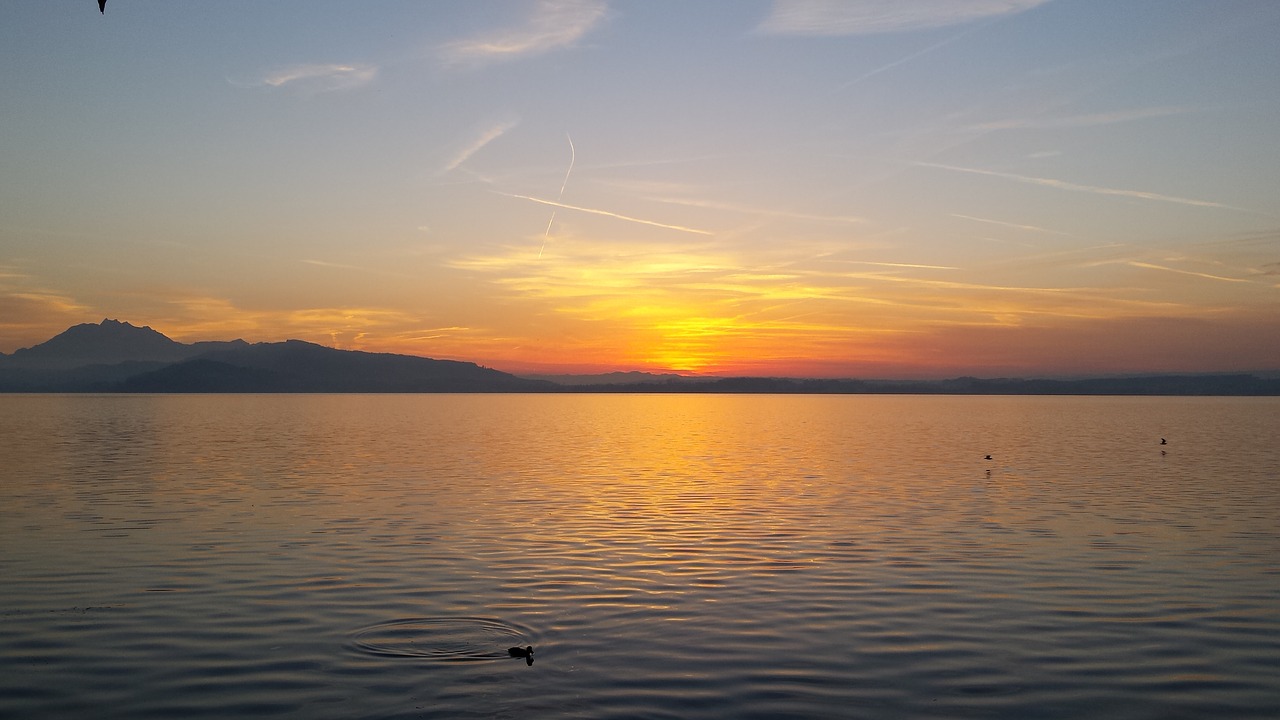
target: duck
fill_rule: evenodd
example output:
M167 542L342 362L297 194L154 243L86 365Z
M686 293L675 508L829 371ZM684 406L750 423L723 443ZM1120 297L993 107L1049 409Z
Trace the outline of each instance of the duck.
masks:
M1160 444L1162 445L1166 445L1167 444L1167 440L1165 438L1161 438Z
M528 646L524 648L518 647L512 647L508 649L509 656L515 658L532 658L534 650L532 646Z
M991 460L993 459L991 455L990 454L986 454L984 458L986 460Z

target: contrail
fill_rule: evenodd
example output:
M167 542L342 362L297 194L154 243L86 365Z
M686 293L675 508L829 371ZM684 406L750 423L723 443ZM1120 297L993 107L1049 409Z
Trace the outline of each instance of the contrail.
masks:
M563 195L576 158L576 154L570 134L566 133L571 152L571 159L556 202L558 203L562 201ZM544 238L538 254L539 260L542 256L543 252L551 228L554 222L556 211L554 206L546 229L544 233Z
M496 194L514 198L522 199L556 208L561 208L599 215L636 223L689 233L704 235L714 235L710 231L703 230L642 219L602 210L570 205L530 196L492 190Z
M1210 201L1164 195L1146 191L1121 189L1079 184L1060 180L1020 175L1011 173L956 166L937 163L919 161L914 163L918 166L935 168L958 172L1002 178L1014 181L1051 187L1069 191L1093 193L1097 194L1126 197L1203 207L1229 209L1258 214L1267 214L1247 209Z
M951 213L951 216L978 222L990 224L1017 229L1043 233L1070 236L1069 233L1053 230L1031 225L1021 224L967 215L955 213Z
M1142 262L1134 261L1128 261L1129 266L1150 269L1163 270L1169 272L1182 274L1216 280L1236 283L1249 282L1249 280L1241 278L1233 278L1191 271L1183 270Z

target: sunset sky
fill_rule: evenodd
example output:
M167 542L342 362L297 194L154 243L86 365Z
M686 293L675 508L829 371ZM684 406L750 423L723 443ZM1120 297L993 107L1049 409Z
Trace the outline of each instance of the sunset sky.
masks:
M1280 3L1273 0L788 0L763 1L533 0L458 2L315 0L110 0L103 15L92 0L5 2L0 32L0 352L34 345L77 323L113 318L152 327L179 341L305 339L335 347L468 360L511 372L674 371L715 374L872 377L1025 376L1280 369Z

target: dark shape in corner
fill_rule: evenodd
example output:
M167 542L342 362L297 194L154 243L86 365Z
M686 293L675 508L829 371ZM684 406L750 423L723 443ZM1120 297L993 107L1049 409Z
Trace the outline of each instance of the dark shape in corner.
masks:
M105 8L106 0L98 0L98 4L100 9L100 14L105 14Z
M533 654L534 650L532 646L528 646L524 648L516 647L512 647L508 649L509 656L515 658L526 658L527 664L531 666L533 663Z

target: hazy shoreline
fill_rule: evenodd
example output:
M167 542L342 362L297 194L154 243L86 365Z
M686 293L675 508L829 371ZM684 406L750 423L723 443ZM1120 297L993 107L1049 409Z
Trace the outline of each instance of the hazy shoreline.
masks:
M1280 374L1218 373L1188 374L1156 374L1069 379L960 377L942 380L826 379L775 377L698 377L625 371L600 375L519 376L468 362L330 348L298 340L251 344L242 340L181 344L150 328L104 318L101 323L77 325L43 343L0 357L0 393L635 393L866 394L1184 396L1280 396Z

